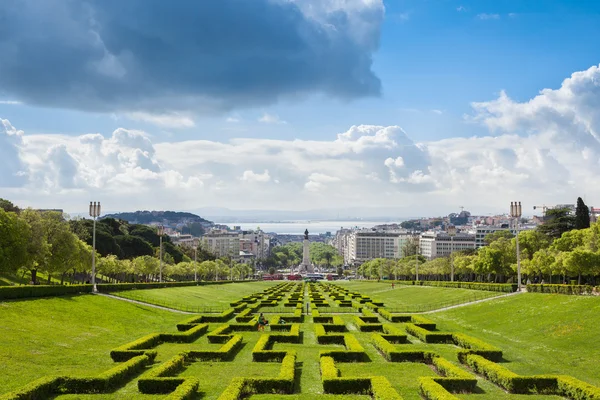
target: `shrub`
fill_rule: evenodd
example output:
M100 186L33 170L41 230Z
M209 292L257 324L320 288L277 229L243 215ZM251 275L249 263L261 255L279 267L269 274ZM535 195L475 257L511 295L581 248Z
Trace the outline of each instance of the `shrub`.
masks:
M210 332L207 336L207 337L210 343L224 343L230 340L231 336L229 334L231 331L230 325L223 325Z
M382 327L385 334L381 335L383 338L392 343L407 343L407 337L406 333L402 330L390 324L383 324Z
M438 281L397 281L397 283L407 285L413 285L430 286L452 288L461 288L475 290L493 291L510 293L517 290L517 284L502 284L492 283L470 282L460 282Z
M240 348L243 340L241 335L232 335L230 339L222 346L217 350L207 350L203 351L199 350L193 350L188 352L189 357L195 359L206 361L219 361L231 359L236 350Z
M557 384L557 378L550 376L520 376L502 366L477 355L472 354L466 356L466 362L474 371L484 376L494 383L502 387L512 393L521 393L526 394L532 392L552 392L556 390Z
M360 361L364 361L367 357L364 348L360 344L356 338L351 334L344 334L343 337L346 350L324 350L320 352L320 357L327 356L331 357L336 361L347 362Z
M412 315L410 321L415 325L421 328L428 330L432 330L436 329L436 324L432 321L422 316L416 315Z
M195 398L195 396L199 386L199 379L192 377L186 377L181 385L179 385L175 391L170 395L165 398L165 400L187 400Z
M447 390L452 392L467 391L473 391L477 383L476 378L469 373L460 368L449 361L439 356L431 357L431 363L439 373L446 378L434 378L435 381L441 385Z
M600 399L600 388L594 386L569 376L557 376L557 385L556 394L566 397L573 400L595 400Z
M391 385L387 378L380 376L370 377L371 385L371 391L374 398L380 400L402 400L402 397L398 393Z
M184 353L175 356L166 362L157 367L138 380L138 390L142 393L152 394L163 393L169 393L177 389L176 388L184 383L184 378L167 378L167 376L176 374L185 368L186 354Z
M406 324L406 331L412 335L415 336L425 343L447 343L452 341L452 333L438 332L431 332L418 326L414 324Z
M363 320L366 317L354 316L353 320L354 318L355 323L361 332L383 331L382 324L378 323L367 323Z
M172 333L160 333L160 342L173 342L190 343L194 341L204 334L208 329L208 324L197 324L188 330L184 332Z
M527 292L544 293L564 294L571 295L592 295L594 292L594 287L589 285L571 285L549 284L527 284Z
M52 398L54 394L58 392L59 387L61 383L61 379L57 377L44 377L34 381L15 391L6 394L0 397L1 400L31 400Z
M442 386L433 379L435 378L427 377L420 377L419 380L419 386L420 392L425 399L430 400L458 400L458 398L450 393Z
M14 286L0 287L0 300L27 298L40 297L59 296L84 293L92 293L92 285L71 285L67 286L59 285L23 285L21 286Z
M160 334L154 333L155 334L150 334L134 341L123 345L111 350L110 355L114 362L119 362L126 361L134 357L149 353L147 350L153 348L161 343ZM153 351L154 356L157 354Z
M451 335L454 342L457 346L467 349L458 352L458 359L464 363L464 358L469 354L474 354L482 356L489 360L497 362L501 361L503 352L501 350L479 339L460 333L455 333Z

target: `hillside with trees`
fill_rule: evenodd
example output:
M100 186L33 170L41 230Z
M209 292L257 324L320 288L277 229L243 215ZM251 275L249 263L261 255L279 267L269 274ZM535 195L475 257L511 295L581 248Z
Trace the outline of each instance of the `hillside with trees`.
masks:
M197 236L203 235L205 231L204 227L208 225L212 226L213 222L205 219L195 214L186 212L164 211L136 211L134 212L127 212L111 214L107 214L104 218L111 218L126 221L132 224L139 224L143 225L156 224L161 224L172 227L176 227L181 233L190 234Z

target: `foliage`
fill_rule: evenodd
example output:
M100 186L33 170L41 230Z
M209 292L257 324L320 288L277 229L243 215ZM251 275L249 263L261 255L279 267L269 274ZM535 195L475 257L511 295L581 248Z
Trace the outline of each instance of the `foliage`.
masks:
M537 227L538 231L554 239L561 237L562 234L575 228L575 216L571 215L569 208L554 208L546 211L546 213L543 224Z
M588 206L584 202L581 197L578 197L576 207L575 216L574 229L585 229L590 227L590 211Z

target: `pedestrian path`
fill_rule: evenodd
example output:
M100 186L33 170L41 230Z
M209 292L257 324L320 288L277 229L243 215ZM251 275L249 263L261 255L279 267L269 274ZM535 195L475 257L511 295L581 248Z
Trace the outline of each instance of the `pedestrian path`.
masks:
M441 308L424 312L415 312L411 314L429 314L452 309L471 305L498 299L516 295L526 293L526 290L522 290L521 292L515 292L509 293L502 295L483 299L464 303L456 305Z
M98 295L108 297L114 299L128 302L154 308L161 309L166 311L170 311L176 313L193 315L197 313L194 313L188 312L174 309L166 307L156 305L139 301L125 298L108 294L102 293L95 293Z

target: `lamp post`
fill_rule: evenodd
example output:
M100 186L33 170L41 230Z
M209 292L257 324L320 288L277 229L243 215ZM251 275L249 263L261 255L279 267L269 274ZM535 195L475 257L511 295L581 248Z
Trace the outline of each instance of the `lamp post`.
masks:
M419 280L419 258L418 260L419 251L420 247L418 243L417 242L416 253L415 251L416 271L416 282L420 281Z
M96 230L96 221L101 213L101 207L100 202L90 202L89 209L89 214L93 219L93 241L92 246L93 244L92 259L92 280L93 292L97 294L97 289L95 277L95 252Z
M453 253L454 249L453 242L453 238L456 234L456 227L454 226L449 226L447 231L450 236L451 240L450 258L451 264L451 280L453 283L454 279L454 272Z
M194 281L197 282L197 245L194 249Z
M159 268L159 282L163 283L162 282L162 273L163 263L162 242L162 237L164 233L164 228L163 224L158 226L159 244L159 257L160 261Z
M522 211L521 202L511 202L510 211L510 216L515 219L516 237L516 246L517 268L517 272L518 276L517 277L518 291L521 291L521 271L520 262L519 239L518 240L519 233L519 220L522 215Z

